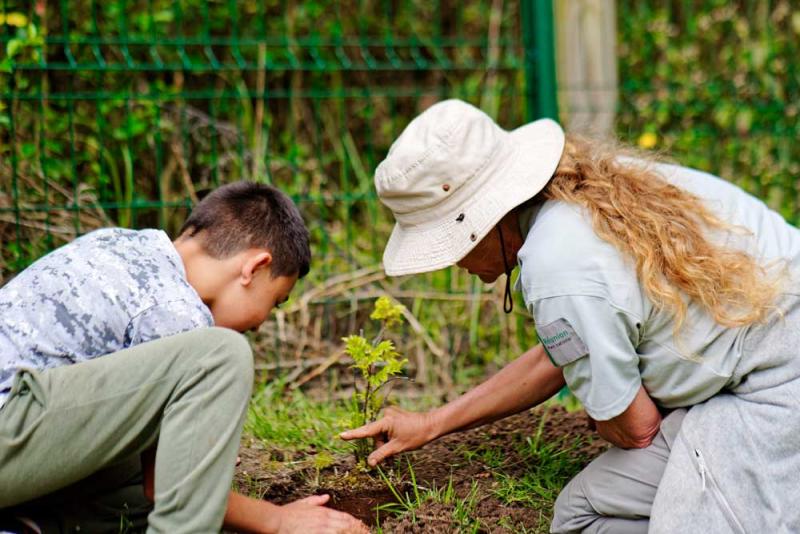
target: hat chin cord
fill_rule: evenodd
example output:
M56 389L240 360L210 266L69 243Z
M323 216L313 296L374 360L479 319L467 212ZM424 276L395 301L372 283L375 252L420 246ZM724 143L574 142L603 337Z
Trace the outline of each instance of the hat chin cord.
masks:
M510 285L511 275L513 268L509 268L501 225L499 223L497 227L499 235L504 268L505 268L506 280L503 305L503 309L506 314L510 314L513 310L513 298L512 298Z

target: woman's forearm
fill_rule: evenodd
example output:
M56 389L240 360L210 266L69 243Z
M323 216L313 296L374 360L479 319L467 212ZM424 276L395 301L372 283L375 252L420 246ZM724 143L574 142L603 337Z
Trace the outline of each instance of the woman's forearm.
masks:
M643 386L641 386L634 399L622 414L607 421L596 421L596 429L601 436L612 444L622 448L643 448L650 445L660 429L662 417L657 407Z
M537 405L551 397L565 385L562 370L553 365L541 345L537 345L509 364L489 379L452 402L434 410L431 414L436 426L436 436L438 437L457 431L464 430L494 421Z

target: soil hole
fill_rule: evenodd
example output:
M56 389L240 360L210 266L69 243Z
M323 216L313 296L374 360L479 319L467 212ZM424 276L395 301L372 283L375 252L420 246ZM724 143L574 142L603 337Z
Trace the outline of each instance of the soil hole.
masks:
M349 514L359 519L369 526L375 526L378 522L378 513L382 520L392 513L388 511L376 510L381 505L398 502L396 497L388 487L378 489L364 489L353 493L331 490L323 490L318 493L326 493L332 495L328 505L332 508ZM405 489L401 487L396 490L402 495Z

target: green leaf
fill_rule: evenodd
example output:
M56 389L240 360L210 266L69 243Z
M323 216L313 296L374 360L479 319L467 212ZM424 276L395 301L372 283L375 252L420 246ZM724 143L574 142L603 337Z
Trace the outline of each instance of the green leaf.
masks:
M9 58L13 58L24 46L24 41L20 39L15 38L8 41L6 48L6 53Z
M354 361L354 366L358 368L364 375L368 374L368 369L373 360L372 348L366 339L361 336L356 335L352 335L342 339L345 343L345 353L349 355Z
M174 11L170 9L166 9L161 11L154 13L153 17L153 21L157 23L168 23L174 20Z
M22 143L20 147L20 154L25 158L31 158L35 154L36 150L36 144L31 142Z

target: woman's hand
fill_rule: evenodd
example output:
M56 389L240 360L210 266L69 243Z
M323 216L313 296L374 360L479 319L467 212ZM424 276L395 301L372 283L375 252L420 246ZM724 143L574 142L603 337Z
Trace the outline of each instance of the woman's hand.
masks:
M509 364L489 379L448 404L426 413L414 413L391 407L386 410L383 419L343 433L339 436L347 440L370 437L375 437L377 449L369 456L368 463L373 466L387 458L400 452L414 450L437 438L453 432L462 431L495 421L539 404L556 393L565 383L562 370L552 364L541 345L537 345Z
M374 437L376 450L368 457L368 464L374 466L381 462L385 459L401 452L417 449L438 437L436 418L431 412L421 413L406 411L396 407L390 407L385 410L383 418L379 420L340 434L341 438L347 440Z
M318 534L369 534L369 529L361 522L348 514L331 509L324 506L329 499L329 495L314 495L279 507L280 517L277 533L282 534L307 534L311 533Z
M599 435L614 445L625 449L646 447L650 445L660 429L661 415L658 409L642 385L628 408L618 416L606 421L595 421L596 429Z

